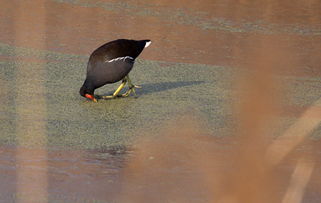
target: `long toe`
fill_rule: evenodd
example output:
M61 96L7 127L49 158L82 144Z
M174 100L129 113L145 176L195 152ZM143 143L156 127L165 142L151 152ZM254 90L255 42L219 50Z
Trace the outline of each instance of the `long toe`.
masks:
M104 96L101 96L102 99L111 99L116 98L112 95L108 95Z
M132 89L128 89L128 90L120 96L124 97L128 97L132 91Z
M140 86L134 85L129 89L131 89L131 93L132 91L134 95L137 96L136 92L136 88L142 88Z

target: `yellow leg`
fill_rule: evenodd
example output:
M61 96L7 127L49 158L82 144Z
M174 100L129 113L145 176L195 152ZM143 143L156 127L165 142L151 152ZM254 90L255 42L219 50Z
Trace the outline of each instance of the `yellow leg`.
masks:
M128 80L124 79L121 84L116 90L113 94L114 95L102 96L103 99L111 99L117 97L119 93L124 87L126 85L127 81Z
M120 96L125 97L126 97L130 95L131 92L133 92L136 97L135 87L136 88L140 88L142 87L133 84L130 79L128 75L125 77L125 79L128 83L128 88L129 88L125 93Z
M118 88L113 94L113 97L116 97L121 90L123 89L127 82L125 79Z

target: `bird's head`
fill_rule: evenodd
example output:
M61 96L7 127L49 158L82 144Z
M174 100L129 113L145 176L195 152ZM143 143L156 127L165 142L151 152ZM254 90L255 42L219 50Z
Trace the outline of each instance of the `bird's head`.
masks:
M97 100L94 96L94 88L92 88L86 84L86 81L80 89L79 94L84 97L89 99L95 102L97 102Z

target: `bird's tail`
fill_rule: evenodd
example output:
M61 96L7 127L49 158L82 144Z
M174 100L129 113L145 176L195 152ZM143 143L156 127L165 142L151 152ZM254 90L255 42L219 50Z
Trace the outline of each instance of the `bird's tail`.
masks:
M145 42L145 47L144 48L148 47L151 43L151 40L141 40Z

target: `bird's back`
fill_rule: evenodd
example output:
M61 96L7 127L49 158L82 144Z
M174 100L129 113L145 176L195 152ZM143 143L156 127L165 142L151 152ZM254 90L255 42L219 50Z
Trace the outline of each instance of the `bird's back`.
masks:
M91 55L89 61L89 62L93 63L101 61L107 61L121 57L129 56L133 58L135 60L138 56L143 50L147 42L151 41L149 40L142 40L136 41L138 40L117 39L119 40L112 41L105 44L96 49Z
M122 39L117 39L119 40L112 41L105 44L96 49L91 55L88 62L87 71L87 78L95 83L94 86L98 87L108 83L113 83L118 81L124 78L131 70L133 66L135 60L138 56L143 50L146 45L151 40L139 40L141 41Z

